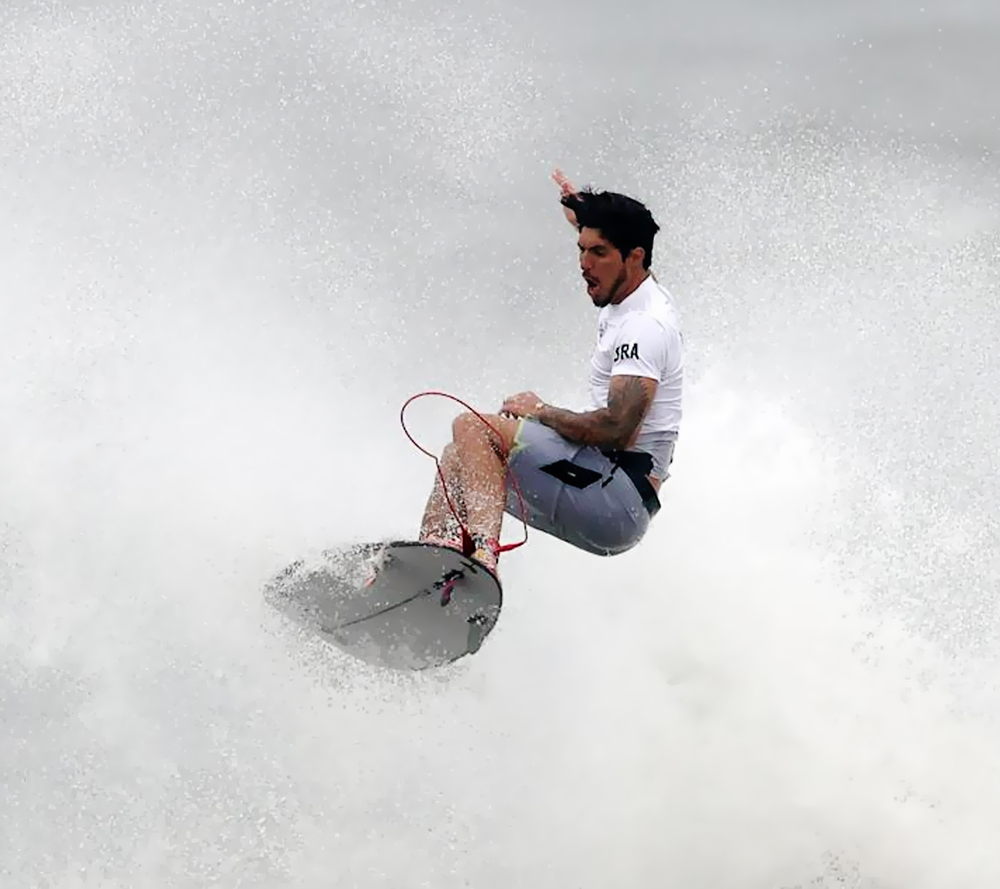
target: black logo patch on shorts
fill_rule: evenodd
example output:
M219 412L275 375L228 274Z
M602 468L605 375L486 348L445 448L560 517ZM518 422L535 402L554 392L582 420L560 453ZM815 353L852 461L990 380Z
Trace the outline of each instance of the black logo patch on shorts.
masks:
M601 473L583 466L577 465L566 459L562 459L553 463L539 467L541 471L545 472L566 484L579 489L585 489L603 477Z

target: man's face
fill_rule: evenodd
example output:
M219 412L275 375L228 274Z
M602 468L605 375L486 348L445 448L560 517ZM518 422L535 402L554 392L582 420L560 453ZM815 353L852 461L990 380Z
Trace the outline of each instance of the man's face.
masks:
M581 270L587 285L587 291L594 305L600 308L611 303L613 299L625 283L627 276L626 265L620 253L610 242L603 238L599 230L585 227L580 232L578 240Z

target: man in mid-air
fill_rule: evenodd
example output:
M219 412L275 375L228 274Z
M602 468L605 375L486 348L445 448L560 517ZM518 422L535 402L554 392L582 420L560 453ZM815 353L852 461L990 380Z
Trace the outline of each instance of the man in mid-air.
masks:
M640 542L659 507L658 490L668 474L680 425L684 361L679 312L672 298L650 272L654 238L659 228L645 205L631 198L612 192L579 191L557 170L564 213L578 232L579 265L593 306L599 307L597 341L592 354L589 384L591 409L579 413L551 405L530 391L508 397L498 414L462 413L453 422L453 441L444 449L437 478L423 517L420 540L462 549L464 524L474 547L473 557L496 573L503 512L590 553L614 556Z

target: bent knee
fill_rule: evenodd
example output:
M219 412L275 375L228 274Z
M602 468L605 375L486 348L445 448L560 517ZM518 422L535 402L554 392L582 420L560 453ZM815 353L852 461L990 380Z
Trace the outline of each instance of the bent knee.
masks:
M497 418L491 415L479 415L468 411L460 414L455 418L452 425L453 435L456 440L470 435L489 436L492 440L494 436L493 431Z
M454 441L467 440L471 438L487 439L495 449L501 449L505 447L504 432L504 418L491 414L478 415L468 411L460 414L453 420L452 429Z

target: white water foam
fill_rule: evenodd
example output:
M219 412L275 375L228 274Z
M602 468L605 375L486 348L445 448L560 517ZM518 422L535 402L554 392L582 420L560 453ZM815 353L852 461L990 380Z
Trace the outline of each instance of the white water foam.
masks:
M5 185L16 207L0 224L6 242L0 322L0 489L5 564L2 582L0 871L7 886L483 886L678 884L709 887L993 887L1000 873L990 838L998 819L995 671L989 659L989 600L941 585L956 622L928 629L978 630L980 662L921 638L902 602L929 603L916 571L979 554L986 524L880 470L863 436L836 438L774 381L738 379L725 360L760 334L794 371L789 386L836 401L837 386L822 386L836 355L809 364L787 342L823 343L822 326L839 319L831 269L852 256L853 240L770 254L776 275L823 310L782 315L787 328L754 325L774 278L748 283L751 312L731 312L701 290L735 267L722 203L672 223L661 263L678 259L695 369L681 446L662 514L641 550L599 561L540 536L504 559L505 613L478 656L428 678L376 674L297 634L261 604L262 582L293 559L338 542L413 531L433 466L408 446L395 420L405 394L439 383L488 406L505 388L532 384L556 400L573 392L571 362L588 347L591 317L549 289L576 285L571 262L553 272L552 251L570 248L562 222L530 224L536 205L494 207L491 161L499 162L513 194L534 194L550 160L538 144L616 130L618 107L594 110L588 90L571 100L599 122L567 113L544 63L525 64L508 33L476 44L471 24L427 7L317 28L318 10L291 5L136 12L123 38L114 11L48 21L34 12L6 28L3 69L22 128L4 129ZM794 241L799 203L777 191L734 190L748 147L725 132L678 159L689 190L646 189L665 196L742 194L755 225L778 245ZM936 255L922 233L921 191L886 163L887 203L866 197L888 268L918 288ZM572 150L599 155L599 172L663 185L671 166L642 153L632 134L617 142L585 137ZM971 297L955 311L971 327L989 266L975 250L951 254ZM858 192L820 187L828 219L850 219ZM422 440L439 444L448 407L432 407L417 424ZM809 143L794 156L800 189L816 195ZM971 210L946 231L961 246L983 223ZM507 343L499 370L484 361L484 336ZM467 91L438 104L455 61ZM915 406L884 401L883 423ZM343 52L368 37L366 64ZM406 134L423 155L392 154ZM366 134L335 152L330 135ZM439 160L426 179L420 158Z

